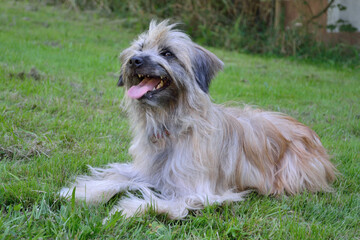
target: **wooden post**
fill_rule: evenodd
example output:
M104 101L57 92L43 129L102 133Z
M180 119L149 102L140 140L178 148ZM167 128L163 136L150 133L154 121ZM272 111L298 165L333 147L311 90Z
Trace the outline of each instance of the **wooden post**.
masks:
M275 0L275 7L274 22L274 28L277 29L279 28L281 16L281 0Z

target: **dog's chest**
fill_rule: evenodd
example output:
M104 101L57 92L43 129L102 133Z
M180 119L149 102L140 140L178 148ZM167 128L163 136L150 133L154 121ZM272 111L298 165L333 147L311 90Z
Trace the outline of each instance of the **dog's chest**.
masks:
M150 142L155 145L160 145L164 144L168 139L169 141L170 133L167 129L163 129L162 131L150 134L149 137L148 136Z

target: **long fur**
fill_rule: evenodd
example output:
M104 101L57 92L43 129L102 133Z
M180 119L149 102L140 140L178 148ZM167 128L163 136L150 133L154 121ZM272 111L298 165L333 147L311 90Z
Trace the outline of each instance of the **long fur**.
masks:
M129 150L134 162L123 164L119 163L111 164L103 169L91 168L91 176L78 177L75 183L68 188L63 188L60 193L62 197L69 197L76 186L75 198L94 204L107 201L118 192L138 189L142 194L141 198L128 193L127 197L121 200L111 213L119 211L127 217L142 213L151 207L160 213L166 213L171 218L177 219L185 217L190 209L200 209L209 204L243 200L244 195L251 189L265 195L296 194L306 190L312 192L331 190L330 183L334 181L336 171L318 137L314 131L290 117L280 113L257 110L248 107L240 108L228 108L212 103L207 92L211 80L224 65L214 54L192 42L188 36L180 31L166 21L158 23L152 21L148 31L140 35L129 48L124 51L121 56L122 65L120 81L126 90L137 83L129 62L134 56L145 57L151 62L151 73L166 72L172 80L171 85L152 99L132 99L125 96L126 107L130 121L133 139ZM162 49L170 49L175 57L168 60L160 54Z

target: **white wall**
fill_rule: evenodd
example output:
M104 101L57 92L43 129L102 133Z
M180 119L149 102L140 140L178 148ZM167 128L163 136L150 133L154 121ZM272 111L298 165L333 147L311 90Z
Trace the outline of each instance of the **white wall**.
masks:
M334 4L332 5L337 6L337 4L340 4L345 6L348 8L346 10L340 11L338 7L330 8L328 11L327 19L327 23L328 25L332 24L336 24L336 22L340 19L347 21L354 27L357 28L357 32L360 32L360 0L335 0ZM335 32L339 32L338 28L332 31ZM326 31L331 32L329 29Z

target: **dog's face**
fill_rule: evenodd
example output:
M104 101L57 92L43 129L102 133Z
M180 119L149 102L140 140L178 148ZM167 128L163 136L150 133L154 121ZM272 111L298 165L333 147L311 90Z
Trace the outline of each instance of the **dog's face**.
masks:
M185 99L190 96L195 97L193 95L207 93L209 88L210 82L217 72L222 69L223 63L212 53L192 42L187 35L179 31L173 29L176 25L169 25L167 20L158 24L152 20L149 30L138 37L129 48L123 51L121 55L122 66L120 79L117 85L126 87L127 92L127 96L137 102L146 106L163 107L169 105L178 103L180 99Z

